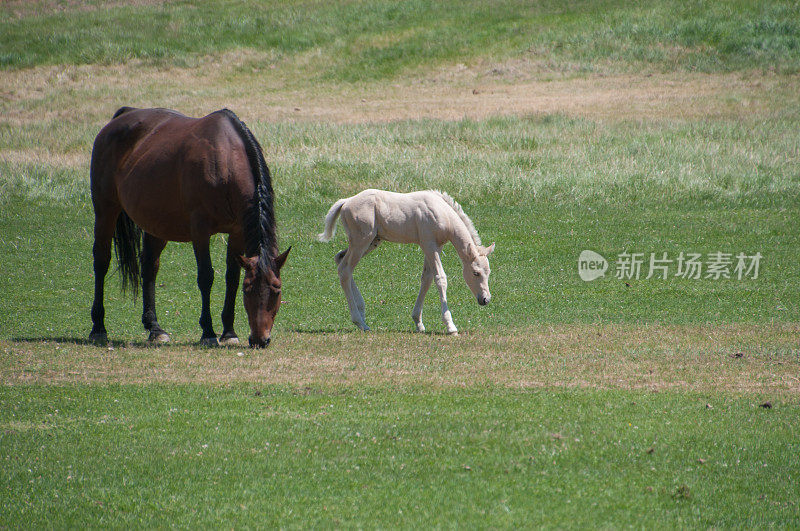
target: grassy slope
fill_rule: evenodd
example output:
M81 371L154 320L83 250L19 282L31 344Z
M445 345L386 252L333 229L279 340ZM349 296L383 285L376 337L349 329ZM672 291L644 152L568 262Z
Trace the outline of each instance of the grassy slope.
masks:
M321 57L315 77L348 81L389 77L421 64L463 60L482 54L505 57L529 53L540 56L554 68L585 71L602 70L607 62L624 69L648 65L658 70L686 69L712 71L746 68L773 68L796 72L800 63L800 26L796 2L755 3L744 1L668 1L641 6L639 2L617 1L536 2L502 1L435 2L427 0L400 2L291 2L276 5L241 1L181 2L123 7L61 10L45 14L13 4L3 10L10 14L0 25L0 66L21 67L44 64L114 62L137 58L169 63L189 61L196 55L245 47L271 50L279 57L311 52ZM130 24L131 20L147 20L147 24Z
M800 446L796 434L797 403L776 402L771 409L760 408L751 399L718 395L593 391L518 392L489 390L447 391L345 388L339 390L188 386L166 387L6 387L0 396L2 483L15 489L3 504L0 525L39 527L57 521L60 525L219 526L441 525L498 526L542 525L675 527L792 526L800 515L797 503Z

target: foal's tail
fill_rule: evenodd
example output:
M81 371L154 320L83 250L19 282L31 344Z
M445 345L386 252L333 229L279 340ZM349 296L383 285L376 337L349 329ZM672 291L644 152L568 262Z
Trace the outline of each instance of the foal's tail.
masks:
M120 274L123 293L130 287L135 299L141 282L140 258L142 241L142 231L126 213L122 211L116 221L116 229L113 236L114 248Z
M339 216L342 207L346 201L346 199L340 199L329 210L325 218L325 225L323 233L318 234L317 239L321 242L327 242L331 240L335 232L336 226L336 222Z

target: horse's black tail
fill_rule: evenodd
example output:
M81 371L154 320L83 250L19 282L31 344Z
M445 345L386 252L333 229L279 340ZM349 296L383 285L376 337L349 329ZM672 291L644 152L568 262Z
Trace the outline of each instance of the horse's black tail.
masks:
M113 237L115 254L117 259L121 280L121 284L123 292L131 288L135 300L141 281L141 275L140 260L142 240L142 231L123 210L117 219L115 232Z

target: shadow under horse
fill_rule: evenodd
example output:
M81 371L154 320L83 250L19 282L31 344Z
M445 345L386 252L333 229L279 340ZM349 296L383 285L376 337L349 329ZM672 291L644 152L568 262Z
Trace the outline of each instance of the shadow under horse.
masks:
M97 135L92 152L90 180L95 217L93 254L95 279L95 292L91 315L93 323L90 340L103 343L108 341L104 320L104 280L110 264L112 239L121 274L123 290L130 285L135 296L141 283L143 299L142 321L152 343L168 342L170 338L157 321L155 306L155 280L159 267L159 257L168 241L192 242L197 265L197 281L202 301L200 321L203 345L218 345L210 311L210 295L214 274L210 253L210 237L217 233L229 233L226 261L226 291L222 317L223 331L219 341L224 344L239 343L234 328L234 307L243 267L243 300L250 327L249 345L263 347L269 343L271 331L281 300L280 270L290 250L278 253L271 179L261 148L251 131L231 110L223 109L202 118L191 118L169 109L136 109L123 106Z

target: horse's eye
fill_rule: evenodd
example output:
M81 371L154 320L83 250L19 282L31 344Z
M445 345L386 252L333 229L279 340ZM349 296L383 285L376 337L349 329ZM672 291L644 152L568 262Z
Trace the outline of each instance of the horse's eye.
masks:
M474 272L474 274L473 272L474 276L478 277L480 276L480 272Z

